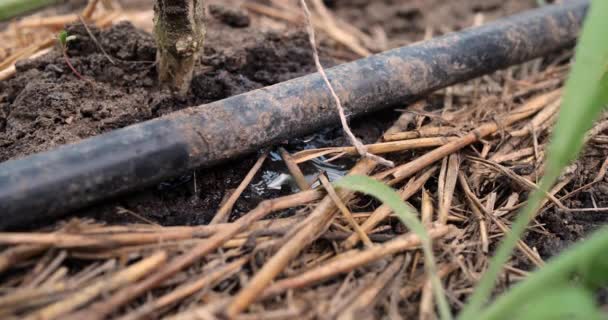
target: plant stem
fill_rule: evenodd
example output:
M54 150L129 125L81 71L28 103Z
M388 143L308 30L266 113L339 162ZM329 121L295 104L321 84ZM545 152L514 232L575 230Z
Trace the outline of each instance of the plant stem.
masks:
M203 47L205 32L205 13L203 0L155 0L154 10L155 14L154 19L155 26L154 31L158 49L157 57L159 78L161 84L169 86L173 90L181 94L187 93L193 74L194 67L200 51Z
M67 52L64 48L63 50L63 54L64 60L70 69L74 74L75 76L81 80L85 81L84 77L76 69L71 62L68 55L67 56Z
M52 4L56 2L56 0L0 0L0 21L7 20L15 17L30 11L44 7Z

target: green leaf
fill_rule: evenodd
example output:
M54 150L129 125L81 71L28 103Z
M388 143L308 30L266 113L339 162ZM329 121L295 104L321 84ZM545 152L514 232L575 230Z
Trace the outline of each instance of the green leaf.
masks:
M506 319L535 320L599 320L603 319L602 315L597 306L592 292L580 286L574 287L564 287L554 290L550 290L530 301L513 316L503 318Z
M606 30L608 30L608 20L606 16L608 12L608 1L602 0L595 0L591 4L576 51L574 64L565 87L565 92L559 118L553 134L553 142L550 146L547 170L560 172L567 165L576 158L582 148L585 134L608 102L608 41L606 41Z
M470 319L498 320L507 319L518 319L517 314L519 309L537 298L548 294L565 290L570 286L577 285L581 288L588 288L592 289L596 286L588 286L588 282L593 280L592 276L600 275L604 278L608 272L607 268L602 268L597 259L601 257L602 261L606 261L605 254L608 244L608 227L604 227L590 236L588 240L576 244L564 251L558 256L552 259L541 269L533 273L523 281L511 287L508 292L501 295L490 305L479 313L472 315Z
M66 46L68 39L68 35L67 31L63 30L59 32L58 36L58 40L61 46L64 47Z
M585 286L593 290L598 289L607 285L608 283L608 255L604 254L601 254L590 257L587 261L580 261L576 271L577 275Z
M336 187L341 187L353 190L374 196L382 202L390 207L396 213L406 226L424 240L429 240L429 239L426 229L418 219L415 212L404 203L396 192L391 188L375 180L365 176L354 176L346 176L335 183Z
M375 197L391 208L398 216L405 225L421 239L425 262L425 266L431 280L434 293L438 306L441 318L447 320L452 318L448 302L445 296L441 282L436 273L435 259L434 259L431 240L424 226L418 219L415 213L405 204L394 190L386 185L366 176L346 176L335 183L336 186L353 190L371 195Z

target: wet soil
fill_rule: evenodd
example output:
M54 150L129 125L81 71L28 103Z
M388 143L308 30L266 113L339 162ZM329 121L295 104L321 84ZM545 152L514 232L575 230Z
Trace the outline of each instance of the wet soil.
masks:
M287 32L261 31L244 11L225 5L211 5L211 18L205 47L188 96L180 98L158 89L154 62L156 51L152 36L124 22L104 31L93 29L93 33L112 60L107 58L81 25L69 26L68 33L77 37L66 47L69 60L85 79L81 79L70 70L59 48L38 59L18 63L18 75L9 81L0 82L0 161L15 159L153 118L190 106L203 104L314 72L310 47L305 33L296 27ZM421 40L430 28L435 35L472 26L482 14L485 21L534 7L535 0L432 1L360 0L353 1L327 0L327 4L340 17L379 39L386 39L386 47L393 47ZM238 185L257 158L255 154L209 169L200 169L122 198L111 200L80 212L79 215L115 223L139 221L128 211L165 225L201 224L209 221L227 194ZM529 233L527 241L545 257L551 256L608 219L596 213L563 213L551 208L539 218L548 230L545 234ZM235 216L251 209L263 199L292 192L289 183L273 188L267 187L285 168L274 154L236 204ZM329 128L313 136L285 141L289 150L346 144L340 129ZM396 114L390 111L353 122L355 133L366 142L373 142ZM608 207L608 183L601 183L565 203L568 207ZM573 189L589 181L603 160L602 154L592 150L583 159L580 180L573 183ZM344 61L329 56L322 46L322 61L327 67ZM334 170L338 176L345 167L338 166ZM322 40L322 45L331 46L331 41Z

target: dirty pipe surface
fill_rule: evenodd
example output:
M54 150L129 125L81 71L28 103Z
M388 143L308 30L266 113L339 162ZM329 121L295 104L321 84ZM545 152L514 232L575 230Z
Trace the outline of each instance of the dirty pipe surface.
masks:
M212 103L179 111L164 117L144 122L42 153L0 163L0 229L26 228L33 223L48 223L76 209L87 206L104 199L148 186L196 167L207 166L253 151L277 141L310 133L325 126L338 124L339 118L331 96L317 73ZM454 33L428 41L396 49L329 69L327 73L349 114L359 116L374 111L410 102L423 95L438 89L532 59L574 44L587 8L587 1L576 0L527 12L476 28Z

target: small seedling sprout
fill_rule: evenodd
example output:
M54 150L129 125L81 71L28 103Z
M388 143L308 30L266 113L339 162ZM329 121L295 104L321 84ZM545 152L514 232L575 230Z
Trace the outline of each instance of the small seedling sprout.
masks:
M85 79L76 69L72 64L67 53L67 46L68 42L73 41L77 39L77 35L69 35L67 31L66 30L62 30L58 35L58 40L62 53L64 60L70 69L74 74L76 76L81 80L85 80Z

